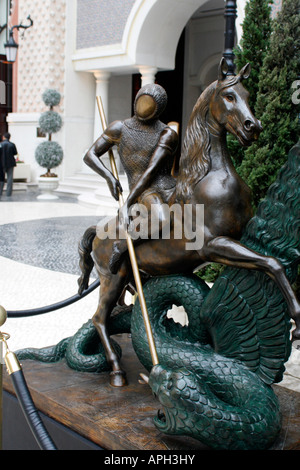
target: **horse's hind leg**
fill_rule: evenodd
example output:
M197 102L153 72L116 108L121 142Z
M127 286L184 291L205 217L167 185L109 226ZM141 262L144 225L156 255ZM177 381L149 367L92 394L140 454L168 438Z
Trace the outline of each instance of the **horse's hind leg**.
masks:
M229 266L250 269L255 269L263 271L271 277L277 284L286 300L289 310L291 318L295 321L296 327L293 332L293 339L300 339L300 306L297 298L285 274L285 270L281 263L274 258L262 255L253 251L235 240L225 237L218 237L209 241L204 248L205 256L211 261L218 262Z
M123 386L127 384L125 372L121 369L118 357L111 343L107 326L110 315L125 287L125 278L119 274L106 277L100 275L100 282L101 286L100 291L100 297L97 310L92 319L93 323L96 328L99 335L106 354L106 358L111 367L112 370L110 374L110 384L117 387Z

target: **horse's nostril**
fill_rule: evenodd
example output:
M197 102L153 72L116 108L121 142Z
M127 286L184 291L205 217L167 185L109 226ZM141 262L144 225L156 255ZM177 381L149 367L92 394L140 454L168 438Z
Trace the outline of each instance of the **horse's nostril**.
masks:
M252 131L254 128L254 123L250 120L246 120L244 124L244 126L245 130L250 131Z

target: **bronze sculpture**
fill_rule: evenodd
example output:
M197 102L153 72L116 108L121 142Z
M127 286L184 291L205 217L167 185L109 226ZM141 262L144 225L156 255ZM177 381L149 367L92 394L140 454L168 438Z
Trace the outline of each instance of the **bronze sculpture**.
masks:
M235 76L227 76L226 61L222 59L219 68L218 80L209 86L199 98L194 108L185 137L176 186L168 199L168 205L178 202L182 204L204 204L205 211L204 242L202 250L186 251L186 238L176 239L172 235L170 240L149 240L137 247L136 254L140 270L150 276L155 276L179 273L189 273L204 263L215 262L234 267L258 270L265 272L277 283L288 304L291 317L295 320L296 328L293 333L294 338L300 337L300 307L280 262L274 258L260 254L246 247L238 241L247 223L252 216L250 190L237 174L227 153L225 136L227 130L236 136L242 145L246 145L256 138L261 130L260 123L253 115L247 103L248 94L241 82L249 76L250 68L248 64ZM116 274L112 273L109 266L114 244L113 239L99 240L96 236L96 227L92 227L84 234L81 244L81 264L83 272L79 282L79 290L86 288L90 272L94 263L99 274L101 286L101 294L99 304L93 320L106 353L107 360L112 370L110 384L118 386L125 384L125 375L120 366L119 359L110 341L107 326L109 317L127 285L132 281L132 274L128 259L124 258Z
M134 116L124 121L116 121L107 127L104 132L84 156L84 162L100 175L106 179L112 195L117 201L122 188L120 183L101 161L101 156L107 152L112 146L117 145L121 161L128 179L130 194L122 210L122 217L126 226L128 226L129 216L129 208L136 202L143 204L149 211L152 205L157 208L157 216L163 220L164 216L162 208L163 204L167 202L169 193L173 191L175 182L171 175L174 156L178 144L177 134L169 127L161 122L159 118L167 105L167 96L165 91L160 85L150 84L141 88L137 94L134 105ZM113 254L109 264L112 272L117 273L119 257L127 250L126 241L114 243Z
M271 447L281 430L281 412L278 400L271 384L282 381L285 363L291 352L290 330L291 323L287 305L275 282L263 272L226 267L211 289L196 275L173 275L153 277L145 283L143 289L160 362L153 366L139 300L131 307L116 307L108 323L109 335L130 332L133 347L140 361L150 371L148 382L153 392L163 408L154 419L155 426L163 433L190 436L216 449L263 449ZM276 181L269 189L265 199L260 204L256 214L247 225L240 241L250 249L280 258L291 283L296 279L300 252L299 228L300 224L299 204L300 200L300 141L289 153L287 161L279 173ZM109 370L98 334L90 319L72 336L51 347L24 350L17 354L20 359L33 359L46 362L54 362L64 358L69 368L86 372L101 372ZM189 321L185 327L167 318L166 311L174 304L184 306ZM121 352L119 345L111 338L119 356ZM282 445L281 437L275 448Z
M247 93L241 82L249 73L248 65L236 76L227 76L224 61L221 61L218 81L212 84L200 97L193 111L184 143L180 170L174 191L168 204L192 202L194 208L200 201L205 203L205 233L204 244L200 250L186 250L186 239L175 239L173 230L171 240L150 240L137 246L136 252L141 272L151 277L143 286L160 362L154 366L149 349L139 301L132 307L116 306L120 300L122 292L133 279L128 258L124 256L117 274L111 272L109 262L115 239L97 239L96 227L89 227L80 242L82 276L79 280L79 289L85 288L94 260L100 277L102 290L97 312L74 336L63 340L55 346L36 350L26 350L18 353L19 358L53 362L65 357L67 363L72 369L94 372L111 371L111 384L115 386L125 385L125 374L120 367L119 360L121 352L118 344L109 336L122 332L130 332L134 349L140 361L149 372L149 385L163 408L153 422L162 433L191 436L216 449L268 449L277 437L281 427L279 403L271 385L282 380L284 365L291 351L290 328L290 316L295 320L294 338L299 338L299 305L289 285L296 277L300 256L299 224L299 202L300 150L299 143L291 151L287 162L258 208L257 214L251 218L250 194L248 189L235 172L226 151L225 134L226 129L237 135L241 143L246 144L260 132L260 125L247 107ZM224 263L227 267L211 289L192 272L201 263L214 260ZM166 313L173 303L184 306L189 320L188 326L182 326L166 319Z

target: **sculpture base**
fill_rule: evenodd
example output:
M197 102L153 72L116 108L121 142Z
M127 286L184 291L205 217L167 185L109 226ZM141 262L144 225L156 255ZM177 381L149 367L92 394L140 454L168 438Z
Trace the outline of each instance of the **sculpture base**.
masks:
M115 337L123 349L122 364L127 373L128 386L121 388L115 388L109 385L109 373L94 374L74 371L68 367L64 360L54 364L45 364L29 360L23 361L22 366L26 380L36 406L42 414L50 417L51 425L48 430L59 450L79 448L85 443L86 449L91 448L108 450L181 451L187 452L208 450L208 448L194 439L176 436L168 436L159 432L152 421L160 406L148 385L139 383L140 373L146 373L133 351L129 335L119 335ZM283 423L280 435L272 447L273 450L300 450L300 394L279 386L275 386L275 391L279 398L283 417ZM23 450L37 449L17 434L22 431L20 421L12 422L15 416L11 412L6 414L4 401L3 446L4 450L16 449ZM17 407L11 380L5 371L3 381L6 399L13 399ZM30 436L30 431L25 422L25 434ZM63 429L65 437L61 440L59 436ZM84 437L79 446L80 436ZM66 436L69 432L69 442ZM72 438L75 444L70 444Z

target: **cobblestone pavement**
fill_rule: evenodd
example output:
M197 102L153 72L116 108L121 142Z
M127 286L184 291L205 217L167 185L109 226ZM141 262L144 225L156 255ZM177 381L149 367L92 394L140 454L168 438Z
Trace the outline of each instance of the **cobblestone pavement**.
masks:
M79 205L76 198L62 196L54 202L37 201L37 193L29 191L14 192L11 198L1 197L0 202L0 302L8 311L36 308L49 305L73 296L77 292L78 264L78 255L77 248L78 242L85 229L100 219L96 209L88 209ZM72 335L93 315L98 303L99 289L96 290L81 300L65 308L45 314L26 318L9 318L1 330L12 335L8 343L11 351L26 347L41 347L55 344L62 339ZM281 385L300 392L300 350L293 346L290 358L286 365L286 371ZM95 279L92 273L91 282Z

